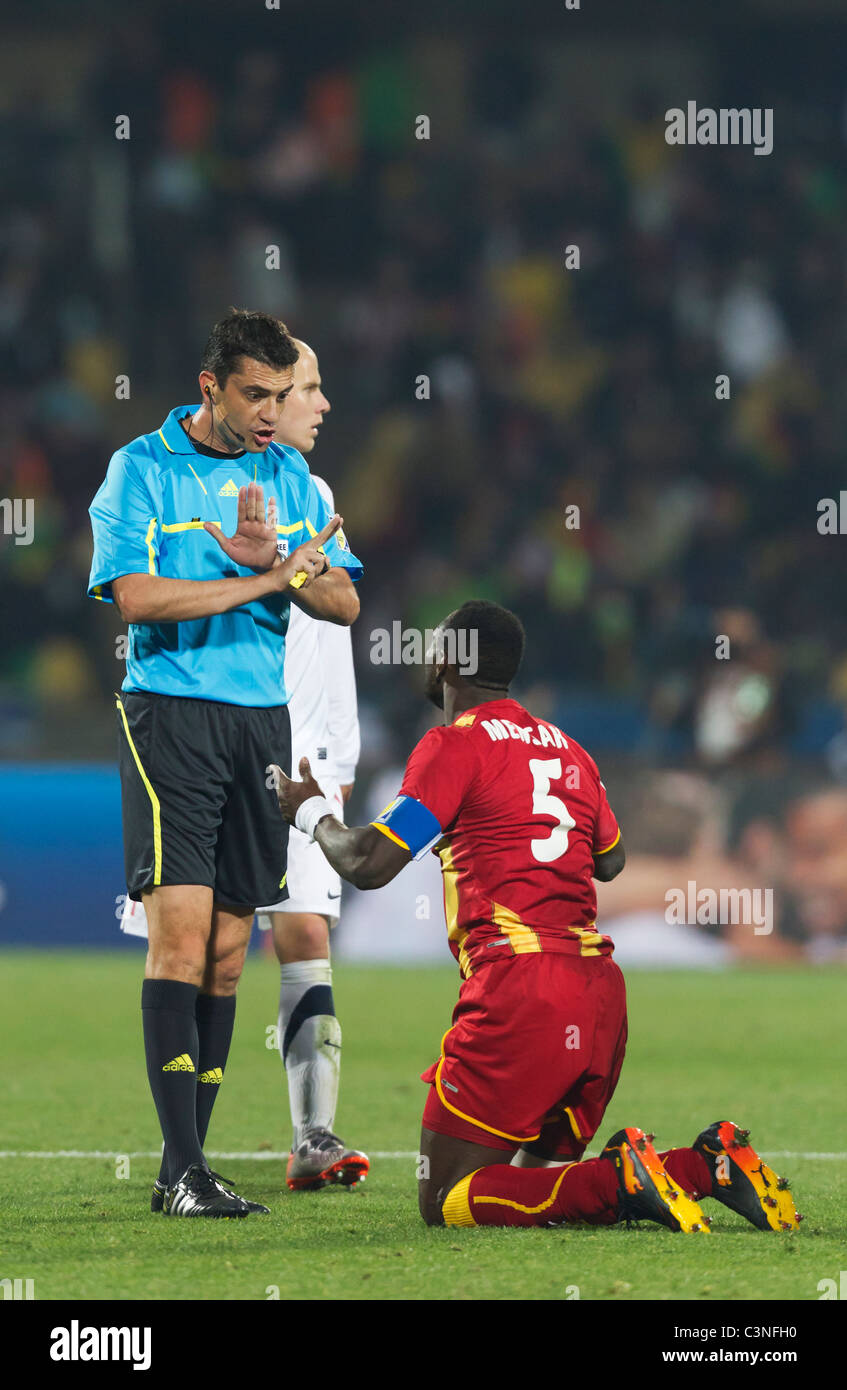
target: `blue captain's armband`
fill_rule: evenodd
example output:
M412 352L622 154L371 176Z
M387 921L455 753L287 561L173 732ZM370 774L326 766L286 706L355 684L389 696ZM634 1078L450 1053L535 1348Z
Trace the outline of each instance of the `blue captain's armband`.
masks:
M442 829L437 820L423 804L409 796L401 795L386 806L379 816L370 823L380 831L409 851L414 859L420 859L443 835Z

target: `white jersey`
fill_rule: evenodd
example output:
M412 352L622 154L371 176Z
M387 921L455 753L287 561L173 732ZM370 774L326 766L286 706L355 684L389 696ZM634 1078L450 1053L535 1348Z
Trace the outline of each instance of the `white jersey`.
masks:
M308 757L313 774L320 783L322 775L343 785L353 782L360 749L360 739L350 627L313 618L292 603L286 640L285 679L289 700L292 747L292 778L299 779L298 765L303 756ZM312 474L314 482L332 510L335 506L332 492L324 480Z

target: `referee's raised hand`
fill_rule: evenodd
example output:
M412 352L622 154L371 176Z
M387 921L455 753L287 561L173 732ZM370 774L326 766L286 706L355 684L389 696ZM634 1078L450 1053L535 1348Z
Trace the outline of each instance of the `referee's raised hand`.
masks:
M328 558L320 548L339 530L344 519L336 512L321 531L293 551L288 562L294 567L295 573L290 582L291 586L298 589L305 588L316 578L320 577L330 566Z
M277 510L275 497L270 498L266 514L263 489L261 485L252 482L238 490L237 530L231 537L227 537L216 523L204 522L204 529L215 538L223 550L235 563L258 572L268 571L274 564L277 557Z

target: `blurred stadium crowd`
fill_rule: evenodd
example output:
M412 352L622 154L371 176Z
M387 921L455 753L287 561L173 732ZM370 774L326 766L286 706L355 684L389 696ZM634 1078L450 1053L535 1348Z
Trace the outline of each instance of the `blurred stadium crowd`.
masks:
M51 71L31 70L0 118L0 145L11 197L0 211L0 394L5 421L0 496L36 499L34 544L0 535L0 753L5 757L113 757L111 692L122 677L113 624L85 596L90 550L87 508L113 449L196 396L197 359L210 323L232 304L275 312L317 349L332 411L310 465L333 484L348 534L367 567L356 641L366 774L400 758L424 725L414 691L419 673L370 663L370 633L395 621L426 628L469 594L496 599L519 611L529 635L521 695L613 763L636 795L635 765L658 769L657 802L673 806L665 831L680 834L681 804L722 805L721 848L777 865L776 823L798 757L847 780L847 606L839 539L817 534L817 499L840 496L845 429L844 92L837 79L784 90L769 159L743 148L679 149L664 142L664 108L705 89L678 91L671 72L631 86L615 105L587 103L561 79L557 46L420 39L391 46L231 44L127 15L110 39L81 38L59 98L51 101ZM757 97L717 63L710 103L754 104ZM634 849L663 854L662 833L645 814L628 837ZM716 635L730 636L732 660L715 660ZM130 116L131 139L115 139L115 118ZM717 375L729 374L731 398L715 399ZM130 399L115 400L117 375L129 375ZM415 139L415 118L430 116L430 139ZM266 269L266 247L279 246L279 269ZM566 268L566 248L577 246L581 268ZM812 930L795 919L785 940ZM847 887L838 928L847 933ZM847 817L838 844L847 859Z

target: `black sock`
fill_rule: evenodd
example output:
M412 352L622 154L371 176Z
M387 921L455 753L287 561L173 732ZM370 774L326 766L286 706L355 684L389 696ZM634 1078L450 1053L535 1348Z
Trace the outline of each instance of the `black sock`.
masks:
M197 1070L196 1105L196 1125L199 1144L204 1145L212 1112L226 1065L233 1031L236 1003L236 996L215 996L199 993L196 999L196 1016L199 1048ZM159 1181L168 1182L168 1151L163 1154Z
M196 1011L199 1039L198 1084L196 1098L196 1123L201 1147L205 1142L213 1107L219 1091L230 1048L236 1008L236 996L215 996L198 994Z
M195 1006L198 993L197 987L180 981L145 979L142 989L142 1015L148 1076L160 1123L169 1165L167 1180L172 1185L192 1163L203 1163L202 1147L198 1138L195 1113L199 1048Z

